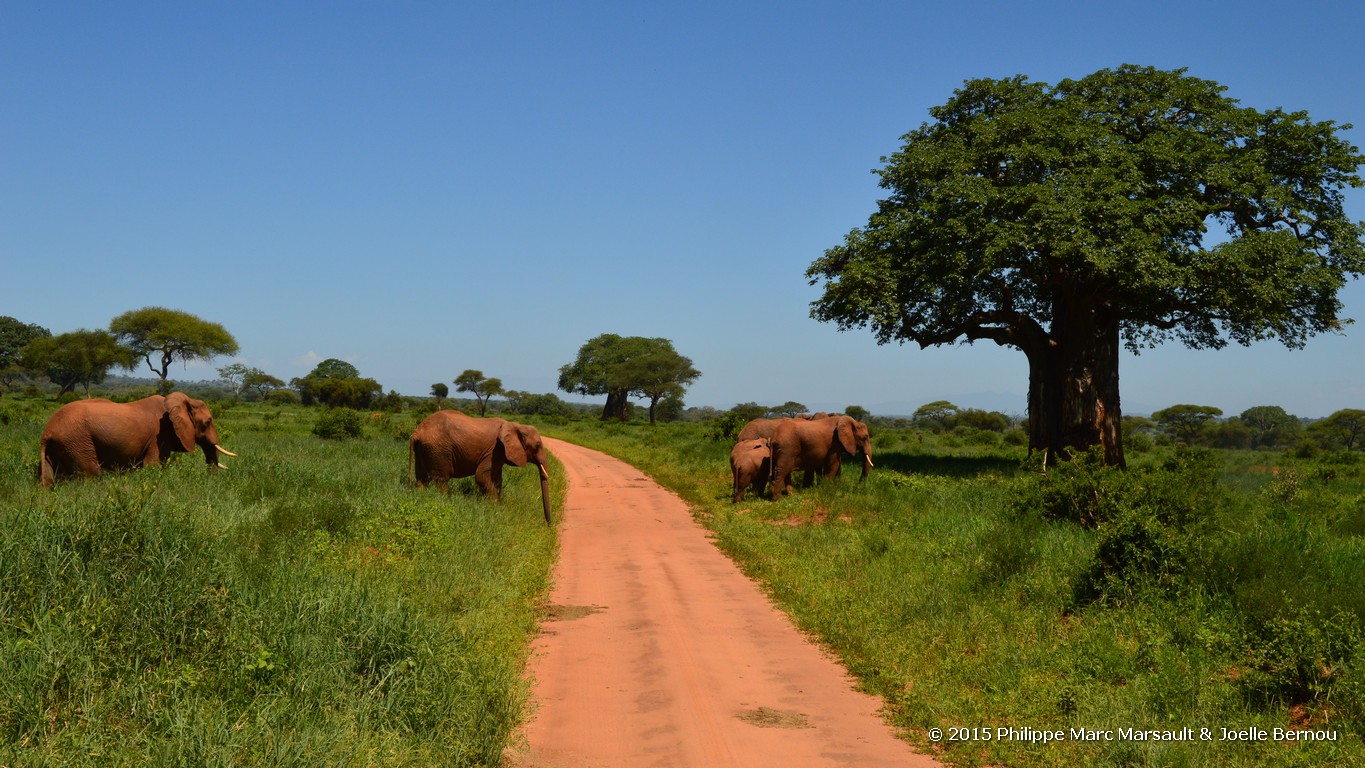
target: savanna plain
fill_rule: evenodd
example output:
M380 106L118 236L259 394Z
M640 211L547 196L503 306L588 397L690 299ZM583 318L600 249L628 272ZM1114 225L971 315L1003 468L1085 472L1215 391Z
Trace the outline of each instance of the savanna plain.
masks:
M680 495L722 548L815 640L839 656L864 688L884 699L887 720L919 749L960 766L1303 766L1365 764L1365 459L1353 452L1192 449L1144 444L1121 473L1086 457L1044 469L994 433L941 433L871 421L876 466L865 483L853 472L782 499L730 503L729 442L714 423L646 424L513 416L557 437L622 457ZM482 499L466 479L446 494L407 487L407 438L421 413L362 414L359 437L326 440L314 433L320 411L300 406L212 402L223 445L239 455L227 470L208 474L199 454L178 456L169 466L38 487L38 438L55 402L7 394L0 404L0 765L500 765L515 743L532 685L522 673L538 625L557 544L541 515L535 473L508 468L503 502ZM563 473L551 465L556 511L563 508Z

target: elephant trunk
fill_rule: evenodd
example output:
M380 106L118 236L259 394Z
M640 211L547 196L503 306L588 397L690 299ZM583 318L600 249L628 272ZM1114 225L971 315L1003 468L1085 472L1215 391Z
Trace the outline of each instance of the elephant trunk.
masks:
M216 470L219 466L217 445L211 442L202 442L200 447L204 455L206 464L210 470Z
M540 483L543 508L545 519L547 525L551 525L551 508L549 482L549 477L548 472L543 464L538 466L540 470Z
M236 457L236 454L221 447L216 442L206 441L200 446L205 456L206 465L212 470L223 469L228 468L219 461L219 454L231 457Z

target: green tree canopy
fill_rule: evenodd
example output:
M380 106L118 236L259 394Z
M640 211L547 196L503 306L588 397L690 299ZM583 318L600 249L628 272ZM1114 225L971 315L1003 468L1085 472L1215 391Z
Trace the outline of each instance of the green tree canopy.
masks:
M655 425L661 401L669 402L669 414L682 413L684 390L702 374L693 367L690 359L676 352L671 341L661 338L647 339L639 338L636 344L638 348L623 362L617 374L620 380L628 383L629 394L649 402L649 421Z
M237 342L221 325L203 320L187 312L159 307L147 307L121 314L111 321L110 330L122 344L131 350L135 356L146 361L148 368L160 378L159 390L164 393L169 391L168 371L172 361L179 360L183 362L235 354L239 351ZM135 360L126 365L130 370L137 365ZM157 364L152 363L155 356Z
M234 395L240 397L243 391L254 391L258 398L263 397L271 390L285 386L285 382L278 378L268 374L258 368L239 363L234 363L218 369L219 377L233 386Z
M1251 446L1256 447L1271 447L1291 444L1302 430L1299 419L1289 414L1281 406L1255 406L1242 412L1238 419L1251 430Z
M39 325L24 323L10 316L0 316L0 370L20 364L22 352L29 343L39 338L52 337L51 331Z
M248 369L243 381L244 389L256 391L258 397L263 398L272 391L285 386L284 380L253 367Z
M1179 404L1152 413L1152 419L1164 428L1168 430L1178 439L1190 444L1194 444L1199 434L1207 424L1222 416L1222 410L1215 407L1190 404Z
M789 418L804 414L809 412L809 408L804 404L794 401L788 401L780 405L774 406L768 409L766 415L773 418L778 418L785 417Z
M328 358L321 362L308 374L307 378L318 379L351 379L360 377L360 372L353 364L336 358Z
M1365 410L1357 409L1341 409L1313 425L1315 432L1326 437L1329 441L1339 444L1348 451L1353 450L1365 433Z
M961 410L957 405L945 400L941 400L927 403L917 408L911 418L917 426L937 432L946 428L948 420Z
M1216 83L1172 71L1127 65L1051 86L1020 77L968 81L921 126L903 137L904 145L877 171L888 194L867 222L811 265L806 276L824 292L812 305L812 317L846 328L870 328L880 343L913 341L922 347L983 340L1020 349L1029 360L1029 447L1064 457L1073 449L1102 445L1106 463L1123 466L1117 361L1122 345L1136 351L1173 339L1196 349L1275 338L1293 349L1313 335L1342 327L1338 289L1365 268L1364 224L1350 220L1343 210L1343 189L1362 186L1357 168L1365 158L1338 133L1350 127L1312 120L1303 112L1243 108Z
M502 381L498 378L485 377L482 371L473 369L465 369L453 382L456 386L457 391L470 393L474 395L479 406L480 417L486 415L487 405L492 396L502 394L504 390Z
M601 418L628 418L627 397L634 396L650 400L650 422L655 422L655 409L659 401L667 397L681 397L686 387L701 375L692 365L691 360L677 353L670 340L661 338L625 337L614 334L603 334L585 342L574 362L561 367L558 385L559 390L587 395L608 395Z
M382 386L374 379L361 377L356 367L339 359L331 358L321 362L307 376L294 379L290 382L298 391L304 405L320 404L333 407L347 407L355 409L369 408L383 393Z
M131 351L120 345L112 334L103 330L79 330L55 336L38 337L29 343L22 352L21 365L35 375L45 376L60 387L59 396L73 390L78 385L83 385L87 399L90 385L103 382L109 370L116 366L128 367L135 364L136 359Z

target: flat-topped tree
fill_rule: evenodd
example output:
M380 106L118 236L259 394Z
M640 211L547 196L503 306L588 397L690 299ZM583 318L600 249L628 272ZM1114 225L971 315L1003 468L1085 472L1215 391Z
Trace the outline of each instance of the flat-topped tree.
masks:
M238 344L222 325L204 320L187 312L159 307L147 307L121 314L111 321L109 330L116 336L119 342L145 361L149 369L159 377L159 390L164 394L170 390L168 375L170 364L177 359L183 362L200 359L206 360L221 356L235 355L238 351ZM134 362L128 366L129 370L137 366Z
M657 403L666 398L681 398L686 388L701 375L693 366L690 359L677 353L670 340L664 338L626 337L608 333L590 339L580 349L574 362L560 367L558 385L560 390L587 395L607 395L601 419L627 420L628 416L628 397L635 396L650 400L650 419L653 424Z
M482 371L474 369L465 369L453 382L456 386L456 391L474 394L478 403L480 417L485 416L488 404L492 396L504 394L504 387L500 378L485 377Z
M1029 448L1057 457L1099 445L1108 464L1123 466L1118 366L1121 346L1137 352L1172 339L1197 349L1275 339L1295 349L1316 333L1340 330L1338 290L1365 268L1364 225L1346 217L1342 190L1363 184L1356 170L1365 158L1338 134L1351 126L1311 121L1306 113L1242 108L1219 84L1172 71L1127 65L1052 86L1018 77L968 81L877 170L889 194L863 228L852 231L806 270L812 285L824 283L810 314L844 329L871 328L879 343L912 341L922 346L986 340L1021 350L1029 360Z

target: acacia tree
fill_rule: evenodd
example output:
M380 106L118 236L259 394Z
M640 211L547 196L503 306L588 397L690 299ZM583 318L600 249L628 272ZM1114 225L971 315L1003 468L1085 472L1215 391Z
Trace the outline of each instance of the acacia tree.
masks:
M1192 445L1205 427L1224 413L1218 407L1189 404L1178 404L1152 413L1152 419L1173 434L1176 439Z
M54 336L41 336L30 342L21 353L21 365L35 375L43 375L60 387L58 396L73 390L78 384L84 386L85 396L90 398L89 385L103 382L109 370L116 366L128 367L136 364L136 360L127 348L119 345L112 334L103 330L78 330Z
M628 418L628 398L633 395L650 400L651 424L655 416L655 407L662 398L673 396L681 397L683 389L701 375L693 367L690 359L678 354L669 340L662 338L624 337L614 334L603 334L588 341L580 349L575 362L561 367L558 385L559 390L587 395L607 395L602 415L602 419L615 418L623 421Z
M648 339L633 336L636 340L633 351L623 362L615 374L620 381L627 382L629 394L647 400L650 424L655 424L659 403L665 401L676 403L676 409L680 411L685 388L699 377L700 373L694 368L690 359L677 353L671 341L662 338Z
M1127 65L1051 86L1018 77L967 81L946 104L929 110L934 120L903 137L904 145L876 171L889 194L863 228L854 230L807 269L812 286L823 280L823 295L812 304L812 317L847 328L871 328L879 343L913 341L922 347L985 340L1022 350L1029 361L1029 448L1063 458L1073 449L1101 445L1106 463L1123 466L1118 362L1122 345L1135 352L1172 339L1200 349L1274 338L1295 349L1316 333L1340 330L1338 289L1365 268L1364 225L1345 216L1342 190L1362 184L1356 170L1365 158L1337 133L1350 127L1310 120L1306 113L1243 108L1216 83L1171 71Z
M285 381L254 367L248 370L243 381L243 389L256 390L258 398L263 398L270 392L285 386Z
M482 371L473 369L465 369L453 382L456 386L457 391L470 393L474 395L479 406L480 417L486 415L487 405L492 396L504 393L502 381L498 378L485 377Z
M1365 410L1357 409L1344 409L1335 412L1325 419L1314 425L1319 433L1326 434L1333 440L1340 443L1348 451L1352 451L1363 434L1365 436Z
M148 368L160 378L159 389L163 394L169 391L170 385L168 378L169 367L175 359L183 362L237 354L238 344L222 325L203 320L187 312L159 307L148 307L123 313L110 322L110 331L138 357L146 361ZM127 366L130 370L136 366L135 360ZM154 356L158 359L159 366L153 363Z

